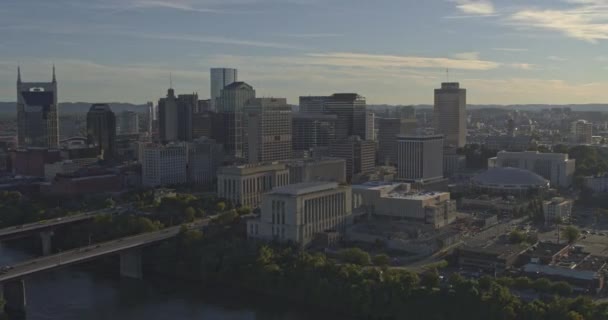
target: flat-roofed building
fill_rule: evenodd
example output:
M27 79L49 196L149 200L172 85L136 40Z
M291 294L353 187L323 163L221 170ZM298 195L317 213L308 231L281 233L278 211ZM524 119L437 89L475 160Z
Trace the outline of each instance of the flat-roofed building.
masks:
M352 181L354 175L372 173L375 167L375 155L376 146L374 141L363 140L358 136L351 136L349 138L333 142L330 148L330 155L333 157L345 159L346 163L346 173L347 181Z
M381 183L371 182L365 184L353 186L353 198L354 208L358 211L370 215L383 216L398 219L415 221L415 222L432 225L436 228L442 227L454 221L456 210L456 203L450 199L450 193L444 192L429 192L415 191L411 189L411 185L406 183Z
M187 183L187 146L183 143L171 144L166 145L150 144L143 145L141 151L142 156L141 160L142 166L142 184L146 187L153 187L182 184Z
M284 186L289 184L289 170L284 163L273 162L273 163L252 164L246 165L222 167L218 169L218 197L227 199L237 206L244 206L252 208L257 208L262 200L262 195L276 187Z
M292 120L292 144L293 150L299 151L302 150L308 150L319 147L328 147L335 138L335 131L337 116L329 114L309 113L299 112L301 113L294 113Z
M390 118L377 118L378 131L377 135L378 147L378 162L382 164L397 164L397 136L415 134L417 126L417 119Z
M439 135L433 135L429 136L397 136L397 179L408 182L419 182L424 183L441 180L444 176L443 171L443 147L444 145L443 136Z
M556 197L548 201L543 201L543 211L545 219L545 224L552 224L558 221L561 221L565 219L569 219L571 215L573 202L572 200L560 197Z
M541 153L537 151L511 152L502 151L497 154L497 157L488 159L488 167L510 167L523 169L531 171L541 176L550 181L552 186L567 187L571 186L575 168L576 159L569 159L568 154L556 153Z
M263 196L260 219L247 221L247 233L249 238L269 241L274 240L282 242L292 242L304 247L311 243L316 236L328 232L343 232L346 226L352 223L351 186L341 186L336 183L318 182L295 184L277 188Z
M290 173L290 184L302 183L303 182L328 181L342 183L346 183L346 160L337 158L322 158L318 159L310 158L304 159L296 159L284 162L286 163Z

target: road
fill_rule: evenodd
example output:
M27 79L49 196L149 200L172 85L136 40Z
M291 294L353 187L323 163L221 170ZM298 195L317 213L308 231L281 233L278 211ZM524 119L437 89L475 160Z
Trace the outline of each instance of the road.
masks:
M113 254L130 249L141 247L156 242L174 237L180 232L181 226L175 226L158 231L127 237L103 243L96 244L56 254L38 258L14 265L9 267L10 269L0 273L0 283L20 278L34 273L48 270L82 262L106 255ZM199 228L208 225L210 219L205 219L188 225L189 228Z
M11 239L36 231L73 223L80 221L92 219L98 215L113 212L118 209L110 208L69 216L27 224L0 229L0 239L4 240Z

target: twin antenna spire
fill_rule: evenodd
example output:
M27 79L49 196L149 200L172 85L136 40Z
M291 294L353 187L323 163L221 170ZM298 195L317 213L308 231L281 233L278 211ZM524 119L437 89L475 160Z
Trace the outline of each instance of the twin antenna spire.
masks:
M53 64L52 69L52 82L56 82L56 75L55 64ZM20 65L18 65L18 77L17 82L21 83L22 82L21 73Z

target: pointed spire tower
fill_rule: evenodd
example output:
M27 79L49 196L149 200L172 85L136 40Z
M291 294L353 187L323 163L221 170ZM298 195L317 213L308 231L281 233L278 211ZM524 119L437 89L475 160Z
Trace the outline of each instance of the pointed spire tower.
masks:
M22 82L21 75L20 66L18 66L18 76L17 83L21 83Z
M53 64L52 71L52 82L54 83L58 82L56 80L55 65L56 64Z

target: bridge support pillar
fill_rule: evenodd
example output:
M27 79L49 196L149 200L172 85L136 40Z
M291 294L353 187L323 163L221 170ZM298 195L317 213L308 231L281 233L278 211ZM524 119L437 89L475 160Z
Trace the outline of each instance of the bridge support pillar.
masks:
M143 278L142 268L142 264L141 249L135 249L127 251L120 253L120 272L121 276L130 278L139 279Z
M52 242L51 240L54 233L53 231L41 231L40 234L42 245L42 252L44 256L50 255L52 252Z
M24 316L26 311L26 297L25 284L24 280L12 280L14 281L9 281L2 284L2 295L5 302L4 308L6 313L12 316L17 317Z

